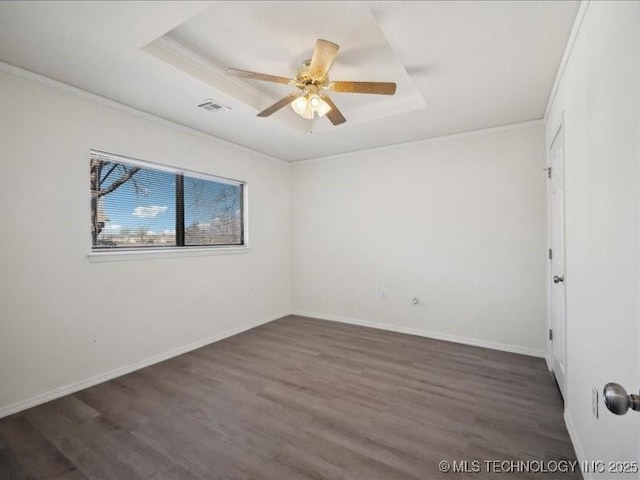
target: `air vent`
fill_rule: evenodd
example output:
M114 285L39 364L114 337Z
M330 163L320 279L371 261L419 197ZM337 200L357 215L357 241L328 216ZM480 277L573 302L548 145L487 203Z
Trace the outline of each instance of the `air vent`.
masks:
M211 99L206 99L197 105L197 107L207 111L211 113L223 112L231 108L222 104Z

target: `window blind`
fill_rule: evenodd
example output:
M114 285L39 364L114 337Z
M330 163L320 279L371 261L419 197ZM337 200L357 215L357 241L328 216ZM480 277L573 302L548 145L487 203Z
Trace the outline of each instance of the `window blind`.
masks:
M207 246L244 245L244 183L192 172L185 172L167 167L162 167L108 154L92 152L90 161L92 246L94 250L109 249L136 249L154 247L198 247Z

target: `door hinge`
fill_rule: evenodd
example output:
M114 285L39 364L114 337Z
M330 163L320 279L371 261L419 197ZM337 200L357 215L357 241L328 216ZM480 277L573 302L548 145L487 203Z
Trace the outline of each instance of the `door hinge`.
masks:
M553 253L552 249L548 249L548 256L549 260L552 260L553 258Z
M551 329L550 328L548 332L549 340L553 340L553 330Z
M552 167L550 166L543 169L547 171L547 175L550 180L552 176Z

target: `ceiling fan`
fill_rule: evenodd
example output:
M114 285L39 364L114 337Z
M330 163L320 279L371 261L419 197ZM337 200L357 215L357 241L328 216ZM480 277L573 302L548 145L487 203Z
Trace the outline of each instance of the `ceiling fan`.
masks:
M320 118L326 115L333 125L339 125L347 121L330 97L322 91L327 90L342 93L351 93L393 95L396 90L396 83L386 82L336 81L329 81L328 72L340 48L337 44L318 38L311 60L305 60L293 79L284 77L235 69L229 69L225 72L229 75L245 78L289 85L297 87L301 92L293 92L259 113L257 117L268 117L289 104L297 114L307 119L313 119L316 113Z

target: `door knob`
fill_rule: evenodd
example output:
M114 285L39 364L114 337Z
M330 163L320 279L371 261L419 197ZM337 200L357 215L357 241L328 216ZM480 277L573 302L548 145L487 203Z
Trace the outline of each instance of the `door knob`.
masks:
M561 282L564 282L564 276L561 277L556 275L553 277L553 281L556 285L557 284Z
M623 387L616 383L607 383L604 388L603 394L606 407L613 413L617 415L623 415L627 412L629 408L636 411L640 410L640 395L633 394L629 395Z

